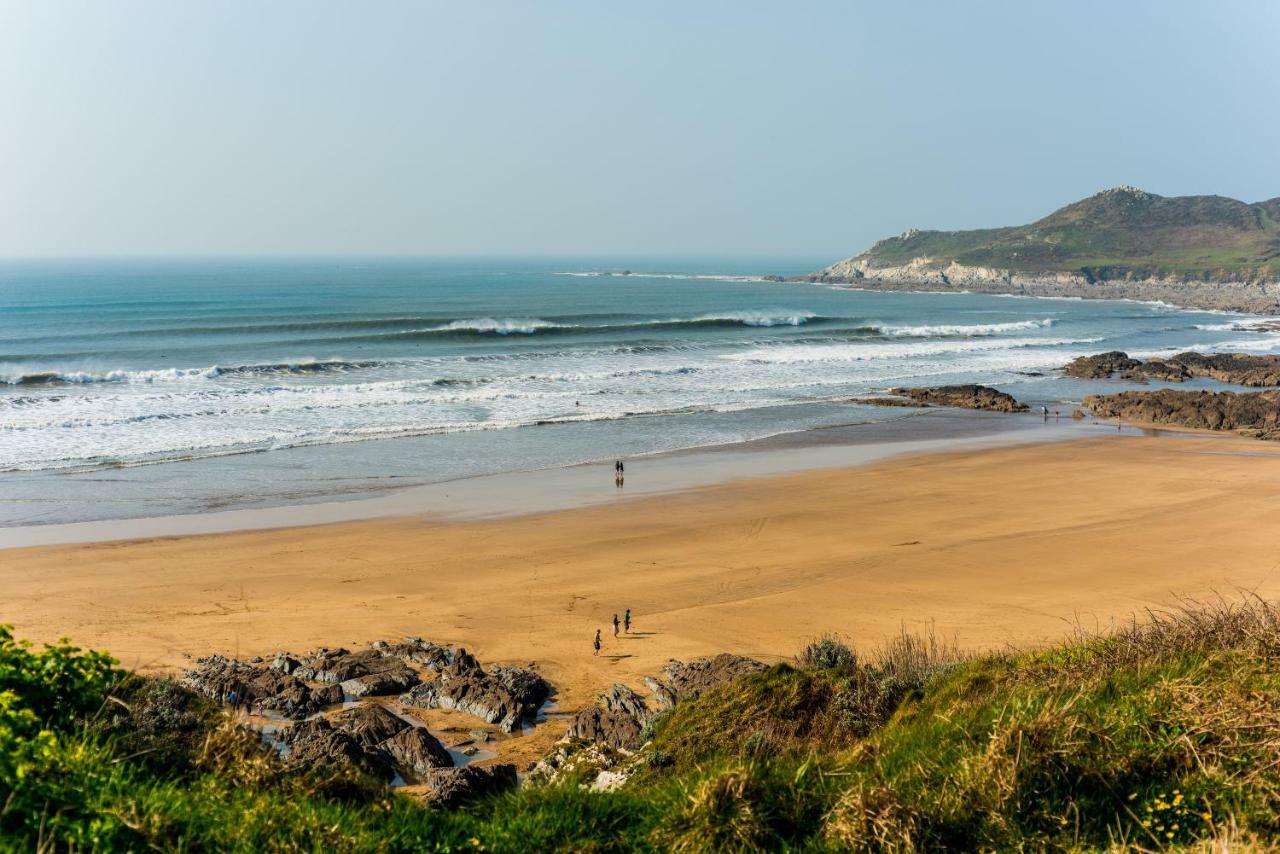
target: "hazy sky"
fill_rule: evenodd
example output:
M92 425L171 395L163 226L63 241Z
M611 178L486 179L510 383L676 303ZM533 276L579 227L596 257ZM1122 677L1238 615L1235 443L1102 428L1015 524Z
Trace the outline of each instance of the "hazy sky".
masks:
M907 227L961 228L1021 223L1107 186L1128 182L1164 195L1216 193L1253 201L1280 195L1280 3L1270 2L732 2L267 2L0 0L0 255L199 254L699 254L843 256Z

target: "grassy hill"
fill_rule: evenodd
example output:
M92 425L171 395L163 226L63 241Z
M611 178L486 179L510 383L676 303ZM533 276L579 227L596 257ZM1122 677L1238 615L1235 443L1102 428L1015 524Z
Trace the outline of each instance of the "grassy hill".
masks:
M355 772L291 772L251 733L228 722L214 705L171 682L117 672L106 657L60 645L37 652L0 628L0 850L460 851L785 850L1157 850L1213 845L1265 849L1280 844L1280 615L1262 601L1157 616L1125 629L1036 652L963 656L907 635L865 658L828 639L794 665L779 664L682 703L651 725L650 742L631 759L630 779L618 791L592 792L573 777L524 787L455 812L432 811Z
M865 252L815 275L851 279L856 268L872 279L877 268L903 267L914 261L927 268L940 269L954 263L1026 274L1075 273L1092 280L1174 277L1206 281L1280 281L1280 197L1253 205L1220 196L1163 197L1131 187L1117 187L1069 205L1029 225L964 231L911 231L880 241Z

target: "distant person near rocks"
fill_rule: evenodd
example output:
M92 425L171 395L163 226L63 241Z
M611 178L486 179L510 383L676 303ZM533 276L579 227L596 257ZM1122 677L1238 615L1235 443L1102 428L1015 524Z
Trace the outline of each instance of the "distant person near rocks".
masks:
M601 630L597 629L593 643L594 651L593 655L598 655L602 646Z

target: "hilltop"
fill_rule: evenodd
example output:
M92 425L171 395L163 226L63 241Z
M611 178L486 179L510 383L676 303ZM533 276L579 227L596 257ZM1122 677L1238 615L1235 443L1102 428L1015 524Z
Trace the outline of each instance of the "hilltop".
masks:
M1276 313L1280 310L1280 198L1251 204L1219 196L1162 197L1127 185L1104 191L1064 207L1029 225L961 231L909 230L896 237L881 240L862 253L822 269L803 279L887 289L965 290L1033 295L1160 300L1189 307Z

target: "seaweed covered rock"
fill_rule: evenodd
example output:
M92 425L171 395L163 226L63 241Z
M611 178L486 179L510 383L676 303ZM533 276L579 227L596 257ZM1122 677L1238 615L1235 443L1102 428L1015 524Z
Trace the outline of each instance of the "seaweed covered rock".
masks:
M551 694L551 687L540 675L528 668L493 666L487 673L475 658L464 649L459 649L452 663L441 668L437 678L423 683L400 697L400 702L410 706L453 709L474 715L509 732L519 729L523 720L535 718L537 710Z
M966 384L926 388L891 388L890 393L929 406L938 406L1011 413L1026 411L1028 407L1008 394L989 387L975 384Z
M1084 406L1095 415L1106 418L1121 418L1133 421L1212 430L1239 430L1257 438L1280 439L1280 392L1221 392L1163 389L1152 391L1127 391L1110 395L1092 395L1084 398Z
M1139 360L1129 357L1127 353L1120 351L1110 351L1105 353L1075 358L1062 369L1066 376L1087 379L1106 379L1117 373L1122 373L1135 369L1142 364Z

